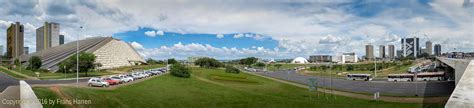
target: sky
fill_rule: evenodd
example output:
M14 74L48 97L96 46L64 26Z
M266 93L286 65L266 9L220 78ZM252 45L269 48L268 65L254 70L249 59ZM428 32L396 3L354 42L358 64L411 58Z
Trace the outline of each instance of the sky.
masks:
M407 37L419 37L422 42L421 46L425 47L424 42L429 40L436 44L441 44L443 52L452 51L459 51L474 52L474 1L464 0L263 0L257 1L251 0L111 0L0 0L0 35L0 45L6 46L6 30L12 22L20 21L25 26L25 46L29 47L30 52L36 51L35 40L35 30L40 27L45 21L60 23L61 34L65 35L66 42L98 36L111 36L129 43L145 58L163 59L170 58L183 59L194 56L206 56L221 59L235 59L252 56L267 59L276 59L302 57L319 54L336 55L348 52L354 52L360 56L365 56L365 45L370 44L375 46L384 45L395 45L396 49L400 49L400 39ZM378 47L375 47L375 55L378 55ZM84 29L79 29L81 25Z

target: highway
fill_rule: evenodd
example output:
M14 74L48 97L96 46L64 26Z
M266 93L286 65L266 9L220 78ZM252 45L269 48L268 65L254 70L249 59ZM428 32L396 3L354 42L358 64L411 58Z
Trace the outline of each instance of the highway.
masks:
M0 92L2 92L9 86L19 85L19 80L16 79L9 76L5 74L0 72ZM76 83L76 79L70 79L66 80L26 80L24 81L31 85L38 84L63 84L72 83ZM89 78L81 78L83 79L79 79L79 82L87 82Z
M328 88L332 87L337 90L360 93L369 93L371 94L379 91L381 95L407 96L450 96L455 87L454 81L445 81L413 82L400 82L376 81L356 81L348 80L340 78L332 78L332 85L331 82L331 78L325 77L312 76L308 76L302 75L290 70L290 71L263 72L255 72L258 74L280 79L286 80L307 85L309 81L308 82L308 78L316 78L318 83L317 82L318 87L323 87Z

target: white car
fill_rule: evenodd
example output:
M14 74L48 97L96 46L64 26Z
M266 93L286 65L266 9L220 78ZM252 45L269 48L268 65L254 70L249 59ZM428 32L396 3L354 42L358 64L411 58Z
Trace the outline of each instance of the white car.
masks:
M88 85L88 86L92 86L91 87L93 86L102 87L108 87L109 85L109 83L99 78L91 78L90 80L89 78Z
M118 77L120 77L120 78L124 79L125 82L130 82L134 80L134 78L128 76L122 75Z

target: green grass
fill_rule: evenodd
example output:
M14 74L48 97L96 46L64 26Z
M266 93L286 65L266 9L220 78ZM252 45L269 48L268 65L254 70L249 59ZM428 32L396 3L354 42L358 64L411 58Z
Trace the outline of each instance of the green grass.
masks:
M268 65L266 68L267 70L272 71L280 70L293 69L296 67L305 66L314 66L317 64L293 64L281 63L277 63L279 64L283 65L282 66L278 68L278 67L275 66L275 64Z
M10 70L5 70L7 69L0 68L0 71L12 77L19 79L26 79L26 77L19 75L15 73Z
M310 69L306 69L299 72L307 75L320 76L324 76L328 77L330 76L334 77L345 78L347 74L374 74L374 72L369 70L365 70L349 71L346 70L346 66L342 65L342 68L328 69L325 71L324 71L319 68L313 69L315 70ZM387 74L396 74L407 73L408 68L412 66L414 63L410 64L396 65L390 65L387 67L381 70L377 70L377 77L375 78L385 78L389 75ZM356 64L359 65L364 65L364 67L371 66L375 65L374 64L368 64ZM380 66L380 64L378 64L376 65Z
M135 107L139 108L156 107L174 108L179 107L187 107L210 108L221 107L264 108L293 108L297 107L304 108L312 107L335 108L353 107L364 108L377 108L381 107L388 108L408 108L425 107L421 104L395 103L357 99L348 97L337 96L334 98L326 99L324 93L319 93L319 99L316 92L310 92L306 89L301 88L291 85L278 82L244 73L236 74L230 73L226 73L221 69L213 69L191 68L192 72L192 78L180 78L172 76L168 74L161 76L142 82L127 86L120 87L114 90L104 90L81 88L61 87L61 90L67 95L79 99L91 99L93 104L86 107ZM44 95L45 91L42 91L36 87L35 91L40 98L49 98ZM443 107L442 104L430 107ZM216 76L222 79L215 79ZM310 99L310 93L312 98Z
M62 98L57 97L52 91L47 88L33 88L33 91L34 89L36 96L37 94L38 99L42 100L43 99L48 101L48 103L45 102L47 101L42 101L43 107L46 108L65 108L65 105L61 104L54 103L54 101L53 103L49 103L49 101L53 101L59 100Z

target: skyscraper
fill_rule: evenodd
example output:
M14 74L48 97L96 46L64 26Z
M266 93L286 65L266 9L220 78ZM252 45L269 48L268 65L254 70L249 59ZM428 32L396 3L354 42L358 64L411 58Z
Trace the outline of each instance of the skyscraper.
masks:
M384 45L380 45L379 48L379 57L381 58L385 58L386 57L385 54L386 56L385 51L385 46Z
M45 22L43 26L37 29L36 30L36 51L40 51L44 49L48 49L48 48L60 45L60 35L59 37L60 26L58 23L50 22L52 23Z
M433 49L432 42L431 41L427 41L426 44L426 52L424 53L429 53L427 54L432 55L433 50L432 52Z
M434 54L437 56L441 56L441 45L439 44L435 44L434 49Z
M373 49L374 51L373 45L366 45L366 60L370 60L374 59L374 52Z
M416 56L420 55L419 38L415 38L417 37L413 38L403 38L401 39L401 43L402 47L401 45L403 52L403 57L418 57Z
M59 45L65 44L64 43L64 37L65 39L64 35L59 35Z
M10 27L7 30L7 57L14 58L15 58L22 55L23 54L24 34L24 26L19 22L15 22L17 23L12 23Z
M395 49L394 45L388 45L388 56L390 59L394 59L395 57Z
M0 45L0 55L3 55L4 53L4 46L2 45Z
M29 54L29 47L24 47L24 54Z

